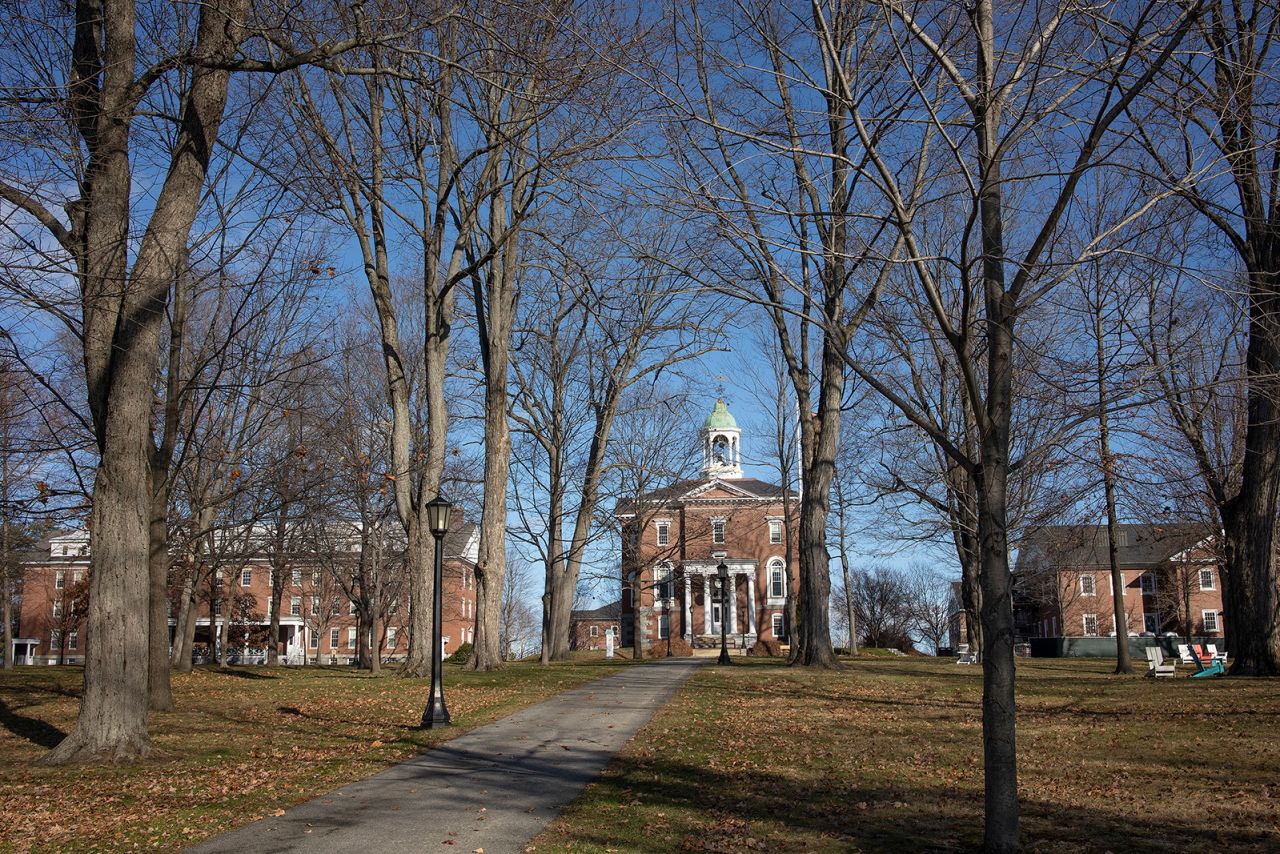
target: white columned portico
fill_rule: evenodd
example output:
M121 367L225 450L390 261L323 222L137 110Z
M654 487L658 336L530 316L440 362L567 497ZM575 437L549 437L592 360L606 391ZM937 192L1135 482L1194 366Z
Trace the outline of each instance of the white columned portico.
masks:
M684 603L682 629L682 635L692 641L693 631L691 619L691 576L686 572L684 576Z
M712 632L712 583L709 575L703 575L704 589L704 634L710 635Z
M730 588L728 592L729 597L728 602L728 622L730 634L737 634L739 631L737 619L737 589L736 585L738 574L733 572L729 577L729 582Z
M758 634L756 626L755 595L755 574L754 572L746 574L747 582L747 603L748 619L747 634L754 635Z

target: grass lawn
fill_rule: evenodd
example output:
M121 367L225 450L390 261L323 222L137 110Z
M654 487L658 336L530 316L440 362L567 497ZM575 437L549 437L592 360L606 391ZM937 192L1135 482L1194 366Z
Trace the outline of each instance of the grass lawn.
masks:
M537 851L710 852L965 851L980 844L982 806L980 668L955 666L950 659L861 659L841 673L810 673L763 661L739 659L733 668L708 667L700 671L626 748L597 782L533 843ZM1113 661L1021 659L1019 663L1019 754L1024 844L1033 852L1280 852L1280 680L1156 680L1108 675Z
M211 668L173 677L177 712L151 717L154 758L137 766L46 768L34 763L74 725L82 676L80 668L22 668L0 673L0 852L175 850L365 776L469 729L497 719L565 689L615 672L622 664L600 660L546 667L519 663L497 673L478 674L446 665L444 690L454 727L426 732L415 730L428 694L427 680L368 675L350 668L236 668L224 673Z

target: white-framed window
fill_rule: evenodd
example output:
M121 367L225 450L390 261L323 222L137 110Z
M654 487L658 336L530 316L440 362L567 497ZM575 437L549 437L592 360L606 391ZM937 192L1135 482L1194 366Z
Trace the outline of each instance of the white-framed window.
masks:
M387 648L394 649L396 645L396 628L392 627L387 628L386 643Z
M296 587L300 587L302 584L303 574L301 569L296 568L291 570L291 584Z
M1098 632L1098 619L1096 614L1091 613L1083 614L1083 632L1084 636L1097 636Z
M313 586L319 586L321 582L321 570L313 570L311 574L311 582Z
M781 639L785 637L784 624L784 615L781 613L774 613L771 617L771 626L772 634L775 639Z
M314 595L311 599L311 611L312 615L318 615L321 610L321 602L320 597Z
M589 636L592 638L597 638L599 635L599 627L595 625L591 625L589 628Z
M1206 609L1202 611L1202 619L1203 631L1206 633L1217 633L1219 630L1218 619L1218 615L1216 611L1211 609Z
M349 627L347 634L347 647L351 648L355 648L357 639L357 627Z
M1203 591L1211 591L1215 589L1215 577L1212 569L1201 569L1199 572L1199 588Z
M775 559L769 563L769 594L770 598L779 599L785 597L785 574L783 564L781 560Z
M218 568L215 572L215 582L220 585L224 580L224 569Z
M721 519L716 519L712 521L712 540L714 544L721 544L725 543L725 520Z
M78 649L78 631L73 631L68 632L67 639L67 646L68 650L75 651Z
M83 571L78 570L73 572L72 579L73 584L80 584L83 579Z
M1155 594L1157 591L1157 584L1156 575L1152 572L1145 572L1140 575L1140 584L1142 593L1147 594Z
M1117 633L1117 628L1115 615L1113 613L1112 618L1112 630L1111 632L1113 636ZM1126 632L1130 632L1129 616L1127 612L1124 612L1124 615Z
M332 616L336 617L340 615L341 603L336 599L332 602L330 612Z
M357 604L354 600L349 603L349 607L348 616L357 616Z
M332 628L330 631L329 645L331 650L337 649L339 645L340 631L338 628Z
M241 572L241 578L240 583L242 587L249 587L252 583L252 568L244 568Z
M302 600L300 596L291 597L290 606L290 615L296 617L300 617L302 613Z
M60 619L63 615L63 602L60 600L55 600L52 604L52 615L54 619Z
M670 522L664 521L656 522L656 543L660 546L667 546L670 542Z
M1096 578L1092 575L1082 575L1080 578L1080 589L1081 595L1088 596L1092 596L1096 595Z
M65 572L60 570L55 572L55 589L60 590L64 589L65 585Z
M664 613L659 616L658 625L658 640L664 640L668 638L670 630L669 614Z
M783 541L783 526L781 520L769 520L769 527L770 544L781 544Z
M313 650L318 650L319 646L319 632L308 630L308 647Z
M1113 576L1108 572L1107 576L1109 584L1109 595L1114 595L1115 591L1115 584ZM1123 573L1120 572L1121 596L1125 596L1125 591L1126 581Z
M50 642L49 646L51 651L60 651L61 647L61 634L60 630L54 629L50 631Z
M672 568L669 564L663 563L656 566L654 572L655 594L656 599L664 602L672 598L674 585L672 579L673 572Z

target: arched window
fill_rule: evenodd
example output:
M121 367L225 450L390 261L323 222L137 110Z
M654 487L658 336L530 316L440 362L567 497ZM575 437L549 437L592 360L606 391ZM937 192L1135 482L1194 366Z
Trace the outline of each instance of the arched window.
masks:
M776 599L785 597L785 575L783 562L779 559L773 559L769 565L769 596Z
M674 594L674 586L672 581L673 571L671 565L664 562L656 566L654 570L654 579L655 599L664 601L672 598Z

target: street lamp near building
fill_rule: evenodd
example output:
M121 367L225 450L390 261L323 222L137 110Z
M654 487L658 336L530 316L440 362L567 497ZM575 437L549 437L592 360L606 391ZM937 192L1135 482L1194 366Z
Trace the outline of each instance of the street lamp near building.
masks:
M729 587L729 576L727 564L722 560L717 568L717 583L719 588L721 609L720 619L721 633L721 648L718 663L722 665L727 665L731 663L727 647L727 623Z
M427 525L434 539L434 577L431 675L431 693L422 717L421 728L426 729L448 726L451 722L444 698L442 683L442 654L443 540L449 528L449 521L452 504L439 493L426 507Z
M666 657L672 657L672 647L671 642L673 626L673 619L674 609L676 602L674 594L667 599L666 606L666 610L667 628L666 632L667 648Z

